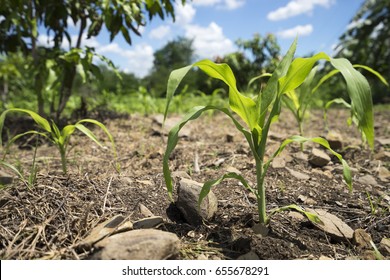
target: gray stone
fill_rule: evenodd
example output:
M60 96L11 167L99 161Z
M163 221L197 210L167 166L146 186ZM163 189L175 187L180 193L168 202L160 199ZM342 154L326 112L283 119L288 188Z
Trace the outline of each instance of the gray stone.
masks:
M378 175L379 179L383 182L388 182L390 179L390 172L386 167L382 166L379 168Z
M174 178L182 178L191 179L190 175L188 175L188 173L184 171L173 171L171 175L173 179Z
M382 238L381 243L380 241L379 247L378 249L380 250L382 254L386 255L390 255L390 238Z
M331 159L330 158L324 151L314 148L313 148L311 153L309 156L309 163L315 166L322 167L326 165L330 162Z
M367 185L371 185L373 186L377 185L377 182L373 176L368 174L369 175L365 175L359 178L358 181L359 183Z
M259 256L253 251L251 251L247 253L238 257L237 260L260 260Z
M154 229L139 229L115 235L101 241L95 245L97 252L93 255L91 259L98 260L162 260L171 258L178 254L180 242L178 237L172 233Z
M130 221L124 222L125 218L121 215L117 215L100 224L93 228L90 234L78 244L78 248L90 248L92 245L101 240L108 235L112 235L117 233L131 230L134 227Z
M203 185L198 182L182 178L179 185L178 190L178 197L176 203L176 205L181 212L182 212L183 216L189 224L196 226L201 224L203 220L208 220L212 218L217 210L218 204L217 198L211 190L205 198L204 198L200 207L198 205L199 194L200 194Z
M11 175L1 170L0 171L0 185L4 185L11 184L13 181L14 177Z
M324 231L334 238L335 240L352 239L354 231L345 223L341 219L325 210L321 209L315 209L305 208L309 212L315 214L319 217L322 223L313 223L316 227Z
M300 180L309 180L310 178L310 176L306 174L293 170L289 168L285 168L290 172L291 175Z
M326 139L328 142L331 148L335 150L342 149L343 145L342 137L339 132L333 131L329 131L326 137Z
M382 151L378 152L378 153L374 155L374 159L379 160L385 161L389 161L390 159L390 152L386 151Z
M371 247L372 238L371 237L364 229L356 229L354 232L353 236L353 240L356 245L361 248L370 249Z
M276 157L272 162L272 167L276 169L283 168L286 166L286 162L284 158L280 157Z
M155 228L163 224L163 218L160 216L152 216L154 217L150 217L139 220L133 223L133 228L136 229L146 229Z
M150 217L154 216L153 214L144 204L140 203L139 203L138 207L141 215L144 217Z
M386 146L390 145L390 138L377 138L376 140L381 144L379 145Z

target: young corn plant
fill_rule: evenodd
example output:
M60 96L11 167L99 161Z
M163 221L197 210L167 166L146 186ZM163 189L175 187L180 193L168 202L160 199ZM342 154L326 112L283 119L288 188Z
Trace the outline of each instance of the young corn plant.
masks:
M320 79L316 85L314 83L314 78L318 67L314 67L309 74L303 83L298 88L285 93L282 100L286 105L288 109L292 112L297 122L299 128L299 132L302 137L304 133L303 125L305 117L308 113L308 110L312 104L313 97L321 85L332 77L341 72L338 68L331 71ZM325 109L324 118L327 129L327 116L326 112L331 105L335 103L340 104L347 108L351 111L351 120L347 121L350 125L352 119L356 120L356 118L354 110L351 105L341 98L337 98L326 103L324 109ZM367 66L356 64L352 66L355 68L360 68L365 70L376 76L381 82L388 86L387 82L382 75L378 72ZM359 127L363 140L366 139L366 135L363 129L363 127ZM354 122L358 124L358 121Z
M352 190L352 180L349 166L342 156L330 148L329 143L321 137L308 138L298 135L292 136L283 141L273 155L266 160L265 155L268 133L271 126L277 119L280 113L283 95L299 87L306 80L315 64L320 60L326 60L341 72L347 84L348 92L352 102L352 109L358 121L358 125L366 135L370 145L373 145L374 137L372 103L370 87L364 76L354 69L348 60L340 58L335 60L324 53L320 53L308 58L299 58L293 59L296 48L297 40L295 40L286 54L270 77L264 90L253 99L246 96L239 92L236 86L236 80L230 67L226 64L216 64L208 60L203 60L174 71L170 75L167 86L167 102L165 116L175 91L183 78L191 68L197 67L213 78L221 80L229 87L229 108L214 106L199 106L194 108L174 127L170 130L163 162L163 171L168 193L172 200L173 183L169 166L169 158L178 142L178 133L186 123L196 119L208 110L217 110L222 112L230 118L235 126L243 135L248 143L256 163L256 186L252 186L239 174L230 172L218 178L204 183L199 198L199 204L206 197L212 187L218 184L224 179L233 178L239 180L247 189L255 194L256 198L260 224L266 224L270 221L266 209L266 189L265 178L269 167L274 158L279 155L286 146L293 142L303 143L307 141L318 143L327 149L339 159L343 167L343 177L350 190ZM289 205L270 211L270 217L275 212L294 209L303 213L311 220L315 222L320 222L317 217L305 211L296 205ZM244 126L240 123L239 118L243 121Z
M94 133L83 124L88 123L96 125L103 130L109 139L112 145L112 149L115 159L117 158L117 153L113 137L107 129L101 122L91 119L82 119L75 124L67 125L61 131L54 122L50 122L36 113L30 110L17 108L13 108L4 111L0 116L0 135L1 135L3 129L6 116L9 112L18 112L28 114L43 131L30 130L26 132L18 134L10 139L7 143L3 157L3 161L11 144L21 137L30 134L35 134L44 137L53 143L57 148L60 154L63 173L67 174L67 149L71 135L76 131L76 129L82 132L97 144L102 147L103 146L99 141ZM116 168L119 172L119 166L116 162ZM2 145L2 140L0 136L0 145Z

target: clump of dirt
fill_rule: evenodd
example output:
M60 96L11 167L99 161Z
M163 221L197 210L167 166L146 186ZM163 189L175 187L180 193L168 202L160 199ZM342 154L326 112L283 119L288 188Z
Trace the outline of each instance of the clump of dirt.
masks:
M165 222L159 229L175 233L181 239L181 249L177 259L235 259L251 251L261 259L315 259L326 257L334 259L359 258L371 258L373 248L361 248L349 240L335 240L328 234L315 227L308 220L288 211L272 215L269 234L264 237L255 234L252 228L258 221L256 199L236 181L228 179L213 189L220 205L214 218L197 227L188 225L168 197L162 172L162 161L167 137L153 117L132 116L103 120L113 135L116 142L121 168L120 174L114 169L115 163L107 140L107 148L101 148L82 135L76 133L71 139L68 156L69 174L61 174L60 157L56 149L47 142L38 147L36 158L38 173L35 184L30 189L20 180L16 179L0 191L0 259L86 259L92 252L77 246L96 225L116 215L120 214L132 221L143 218L138 209L140 202L154 214L162 216ZM335 121L327 128L342 135L343 149L339 150L352 168L354 181L352 193L343 182L341 166L335 158L323 168L313 167L306 158L315 144L305 144L303 153L298 145L289 145L283 155L285 166L270 167L267 177L267 210L291 204L296 204L305 207L324 209L339 217L353 229L364 229L378 247L383 238L390 238L390 178L379 176L381 168L390 168L388 156L390 149L386 141L376 141L373 153L361 145L360 136L355 127L349 127L346 123L349 113L342 110L332 110L328 119ZM234 167L253 185L255 181L255 164L244 138L237 132L229 119L219 114L205 116L190 124L190 133L181 139L170 160L171 170L184 172L193 180L201 182L220 176L229 168ZM285 138L298 133L291 114L284 113L270 131L268 151L270 155ZM13 145L6 161L18 166L27 174L31 167L34 151ZM320 111L313 111L306 123L306 136L326 136L327 132ZM375 114L376 121L375 132L378 139L390 139L389 112L382 111ZM291 170L306 174L308 179L297 178ZM370 183L360 178L371 174L375 182ZM100 139L106 139L103 132L94 130Z

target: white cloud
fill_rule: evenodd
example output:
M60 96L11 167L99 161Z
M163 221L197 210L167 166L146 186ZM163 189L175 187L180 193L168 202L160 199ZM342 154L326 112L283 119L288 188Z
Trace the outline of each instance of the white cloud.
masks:
M193 2L192 3L197 6L215 6L218 8L231 10L236 9L244 5L245 4L245 0L193 0Z
M306 24L308 25L299 25L293 28L284 30L277 32L277 35L281 37L282 38L293 38L297 36L297 35L302 36L306 36L310 35L313 31L313 26L310 24Z
M211 22L208 27L203 27L196 25L189 25L185 27L186 31L185 36L190 39L193 39L193 46L197 55L201 58L212 58L219 55L220 56L234 51L235 50L233 42L230 39L226 38L221 27L216 24L217 23Z
M292 0L286 5L268 13L267 18L270 20L275 21L282 20L302 14L310 14L317 5L328 8L335 3L335 0Z
M195 17L196 11L194 7L190 4L184 4L186 5L179 4L175 4L175 23L179 25L184 25L188 24L192 22L194 17Z
M150 38L154 39L158 39L160 40L166 37L171 31L171 30L170 26L164 25L162 25L150 31L149 36Z
M38 37L38 45L44 46L47 47L54 47L53 36L49 36L41 34ZM100 45L98 41L94 38L87 39L87 34L83 34L81 44L82 49L85 46L97 48ZM61 48L68 50L70 45L69 41L64 37L62 42L61 44ZM78 35L71 35L71 44L74 48L78 38Z
M111 53L119 56L123 58L122 61L126 60L124 69L128 72L132 72L139 77L143 77L147 75L153 65L153 55L154 51L152 47L147 44L142 44L135 45L130 49L124 49L120 47L117 43L111 43L105 46L101 46L98 50L98 53L105 55Z

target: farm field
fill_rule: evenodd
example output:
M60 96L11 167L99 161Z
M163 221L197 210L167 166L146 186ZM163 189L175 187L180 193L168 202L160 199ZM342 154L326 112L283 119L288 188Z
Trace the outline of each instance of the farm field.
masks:
M37 149L35 159L38 170L35 184L29 190L24 182L17 178L0 190L0 259L91 259L100 249L94 245L80 246L99 224L121 215L121 224L128 222L134 223L149 216L161 216L162 222L152 228L176 235L179 240L177 250L166 258L175 259L287 259L377 259L376 247L384 259L390 259L389 239L390 235L390 112L386 110L375 110L375 147L373 153L362 145L360 135L356 127L346 125L349 111L333 108L329 113L329 130L339 134L342 147L337 149L352 168L353 192L349 191L343 180L341 164L334 158L323 167L316 167L308 162L313 148L320 148L315 144L305 143L303 153L298 144L292 144L273 162L266 177L267 210L293 204L309 209L324 210L340 219L354 231L354 238L338 238L316 226L298 212L287 211L274 214L271 218L268 234L258 234L255 229L258 219L256 198L236 180L226 180L212 188L218 202L218 208L214 216L196 227L188 223L174 203L169 200L162 170L162 162L167 140L167 131L161 128L161 115L142 116L138 114L118 116L96 116L98 120L104 123L115 139L121 171L117 173L108 140L103 149L78 132L72 137L68 149L68 172L65 176L61 170L61 161L57 149L42 140ZM219 176L232 169L246 177L252 185L256 182L255 163L245 140L227 117L221 114L205 115L187 125L169 162L175 183L173 198L177 198L176 191L182 177L201 183ZM284 139L299 132L290 112L283 111L278 122L271 127L266 155L270 156ZM12 146L6 160L21 167L26 173L30 170L34 156L33 139L23 138ZM327 136L322 111L313 111L305 123L305 136ZM28 122L10 118L8 121L13 133L25 131ZM95 129L94 133L103 141L106 137L102 131ZM181 118L171 116L173 123ZM3 168L8 175L13 173ZM129 227L121 231L131 231Z

